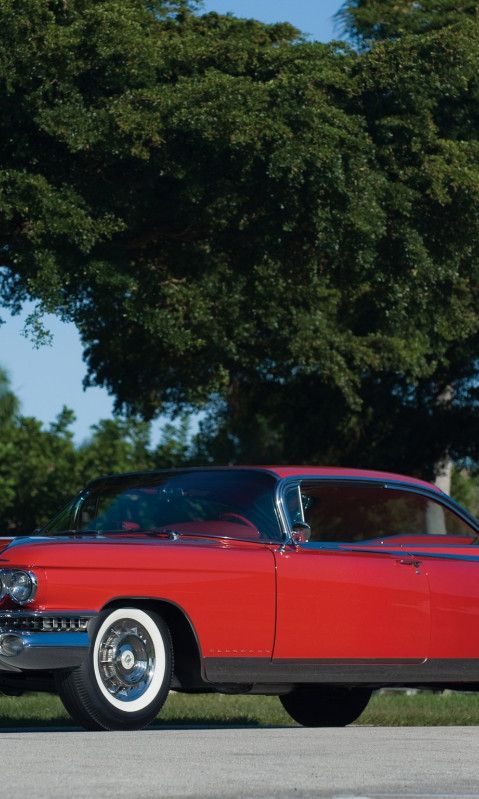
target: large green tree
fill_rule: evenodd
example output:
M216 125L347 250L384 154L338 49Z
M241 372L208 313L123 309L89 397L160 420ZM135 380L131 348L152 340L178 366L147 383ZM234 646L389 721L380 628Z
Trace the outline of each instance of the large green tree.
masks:
M372 154L360 120L342 109L348 91L348 59L323 46L292 45L297 33L287 25L269 26L210 15L200 19L187 10L160 16L139 2L70 2L66 6L38 0L4 8L11 35L5 25L5 138L9 143L4 162L4 298L13 308L27 295L39 298L44 307L76 322L83 338L90 379L105 384L117 398L117 407L150 416L159 410L204 403L248 380L285 380L296 366L309 369L320 360L326 377L351 394L358 362L377 358L378 343L362 341L355 348L347 329L338 331L341 296L328 272L359 251L366 262L376 233L369 212L376 207L376 177L370 168Z
M203 427L202 455L205 460L340 460L394 467L408 458L409 470L426 471L444 450L433 419L448 386L456 387L447 411L471 420L477 350L478 170L476 120L479 49L475 18L459 16L458 25L378 44L363 53L301 40L293 27L198 13L185 2L145 4L139 0L5 0L0 8L0 93L1 97L0 222L3 303L15 311L27 297L78 325L84 345L89 381L105 385L116 398L117 408L148 418L163 410L208 406L211 415ZM473 451L474 429L454 442L459 454ZM416 429L423 433L417 457L408 437Z
M363 408L362 421L363 437L370 442L363 462L369 466L379 452L383 458L389 449L396 467L406 469L412 461L421 473L432 476L432 465L446 453L455 458L468 454L477 459L478 348L477 321L478 256L477 237L479 143L478 110L478 2L458 4L451 0L426 0L420 3L365 0L346 0L339 15L346 33L363 47L364 57L358 60L361 85L361 101L382 170L388 176L387 206L387 233L377 250L382 263L389 271L406 301L402 306L403 321L397 318L407 336L411 322L417 331L430 331L429 373L412 382L403 375L366 375L362 387ZM402 276L411 272L419 279L405 287ZM422 325L416 312L421 307L423 316Z
M381 210L381 229L375 241L373 257L366 263L359 253L343 262L343 284L334 273L334 281L341 291L341 321L356 342L377 338L381 352L375 364L362 364L358 370L357 403L325 380L320 365L309 373L296 373L288 385L275 384L262 396L255 391L242 406L242 413L233 416L231 402L223 407L224 421L219 436L211 428L206 446L215 457L249 459L259 450L260 459L317 460L401 469L432 477L435 466L447 452L451 457L478 456L478 299L479 257L478 242L479 174L478 117L479 33L475 18L457 15L454 26L443 24L440 30L372 44L352 63L349 111L363 118L373 148L378 179L376 200ZM398 356L386 360L393 341L407 363L403 367ZM246 435L256 423L256 437ZM394 4L383 3L393 11Z

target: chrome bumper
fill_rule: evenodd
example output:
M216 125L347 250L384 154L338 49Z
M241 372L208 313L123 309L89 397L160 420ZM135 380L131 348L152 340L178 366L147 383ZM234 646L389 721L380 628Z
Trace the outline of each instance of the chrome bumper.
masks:
M17 673L26 670L52 670L77 667L85 659L90 647L90 641L87 630L88 621L97 614L62 614L55 615L43 613L0 613L0 672Z

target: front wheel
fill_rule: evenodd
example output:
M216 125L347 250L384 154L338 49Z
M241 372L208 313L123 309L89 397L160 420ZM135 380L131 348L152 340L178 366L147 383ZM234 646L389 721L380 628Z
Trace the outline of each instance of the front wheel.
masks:
M295 689L288 694L280 696L281 703L290 716L301 725L309 727L336 727L345 726L356 720L361 714L369 702L372 690L368 688L356 687L351 688L342 686L306 686Z
M132 607L127 607L101 612L96 620L89 655L83 664L73 671L58 673L57 678L57 690L66 709L75 721L89 730L133 730L143 728L155 718L167 697L171 682L173 663L171 637L165 622L155 613Z

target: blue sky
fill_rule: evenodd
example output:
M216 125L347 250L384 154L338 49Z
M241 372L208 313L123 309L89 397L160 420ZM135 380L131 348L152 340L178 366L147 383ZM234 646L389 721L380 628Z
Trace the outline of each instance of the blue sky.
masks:
M221 14L232 13L237 17L254 18L266 23L281 22L290 22L304 33L309 35L311 39L326 42L334 38L340 38L332 18L343 3L336 0L204 0L203 5L204 11L216 11Z
M82 383L86 370L82 355L82 348L74 325L61 323L54 317L46 317L46 325L53 335L53 344L36 348L22 334L25 317L33 306L29 306L26 313L12 318L7 311L0 309L0 316L5 322L0 327L0 367L6 370L10 379L12 389L21 401L21 413L26 416L33 416L47 426L54 421L64 405L74 410L78 420L72 428L77 444L89 437L91 424L112 416L112 399L104 389L94 387L83 390ZM337 0L205 0L203 6L204 12L215 11L222 14L231 12L236 17L255 18L266 23L288 21L312 39L325 42L340 36L332 18L342 4ZM155 424L154 434L162 423Z

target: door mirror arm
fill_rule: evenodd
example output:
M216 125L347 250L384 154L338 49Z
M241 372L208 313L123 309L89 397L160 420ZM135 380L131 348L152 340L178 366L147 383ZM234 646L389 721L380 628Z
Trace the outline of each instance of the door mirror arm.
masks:
M311 533L311 529L310 525L302 521L296 521L293 525L288 539L284 543L282 548L284 551L284 548L288 543L296 547L303 543L305 543L309 540Z

